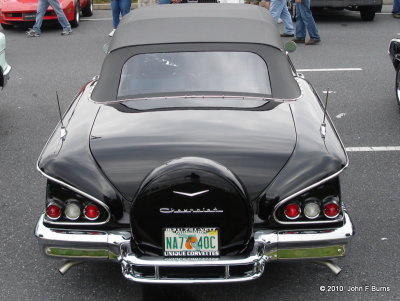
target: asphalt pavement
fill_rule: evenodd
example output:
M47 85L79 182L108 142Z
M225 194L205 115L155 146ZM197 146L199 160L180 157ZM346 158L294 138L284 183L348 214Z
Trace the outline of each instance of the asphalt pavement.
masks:
M7 42L7 60L13 68L8 86L0 92L0 285L0 300L230 300L400 300L400 237L399 233L400 191L399 179L400 173L399 151L371 151L371 147L400 146L400 113L396 102L394 89L395 73L387 54L387 47L391 38L400 37L400 20L390 16L391 6L387 5L373 22L362 22L357 12L323 12L315 16L322 40L321 44L314 46L298 45L298 49L291 56L295 65L313 85L320 96L325 97L324 91L330 90L328 110L346 147L365 151L349 152L350 166L341 177L342 195L357 229L348 256L338 262L343 270L337 277L323 266L303 262L267 264L263 277L252 282L229 284L201 285L142 285L124 280L118 264L104 263L87 263L74 267L63 277L57 272L59 262L40 255L33 233L36 222L44 208L45 180L36 170L36 161L45 143L58 121L58 110L56 102L56 90L60 97L62 110L66 109L74 96L86 82L99 73L104 55L102 46L110 40L108 34L112 28L110 11L95 11L92 17L83 19L71 36L61 36L59 27L45 27L40 38L26 38L23 27L5 31Z

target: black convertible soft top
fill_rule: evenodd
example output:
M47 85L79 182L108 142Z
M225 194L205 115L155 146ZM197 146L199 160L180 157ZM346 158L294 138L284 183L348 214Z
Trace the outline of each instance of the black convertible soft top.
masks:
M288 58L283 50L282 42L273 19L266 9L253 5L229 4L177 4L175 5L155 5L137 9L124 16L113 38L109 48L109 52L104 61L98 82L91 96L92 100L99 102L109 102L118 101L117 97L121 71L126 61L136 55L146 53L221 51L252 52L258 55L267 63L272 94L264 96L282 100L294 100L301 96L301 91L294 77ZM148 97L156 96L149 93Z
M258 6L234 4L213 4L208 4L155 5L136 9L123 18L115 35L109 50L112 51L119 48L137 45L175 43L229 42L234 43L257 43L270 45L280 49L283 47L273 19L266 9Z

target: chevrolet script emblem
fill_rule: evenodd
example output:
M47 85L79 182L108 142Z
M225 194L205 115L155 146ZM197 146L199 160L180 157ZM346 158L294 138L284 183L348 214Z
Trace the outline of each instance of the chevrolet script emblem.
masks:
M192 197L196 196L209 192L209 190L206 190L202 191L191 193L177 191L173 191L173 193L186 196L188 197Z

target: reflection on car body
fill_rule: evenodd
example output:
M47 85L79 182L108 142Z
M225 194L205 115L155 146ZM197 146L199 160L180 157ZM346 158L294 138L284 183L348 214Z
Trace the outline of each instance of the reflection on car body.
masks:
M6 41L5 36L4 34L0 32L0 86L3 87L5 86L10 76L11 68L11 66L7 63L5 54L6 52Z
M339 271L330 259L343 257L347 252L353 228L341 195L339 176L349 163L346 152L332 123L316 93L308 82L298 76L283 46L272 17L262 7L225 4L165 5L141 8L126 16L116 31L103 64L100 76L82 88L44 148L38 160L38 171L47 178L45 212L38 221L35 233L41 250L46 256L73 261L60 268L63 273L75 262L86 260L109 260L121 263L123 275L129 280L153 283L174 283L229 282L251 280L261 276L267 262L293 260L317 260ZM326 132L321 136L321 126L325 119ZM61 140L60 133L62 126L66 134Z
M392 39L389 44L388 53L391 61L396 72L395 81L395 92L397 103L400 107L400 39Z

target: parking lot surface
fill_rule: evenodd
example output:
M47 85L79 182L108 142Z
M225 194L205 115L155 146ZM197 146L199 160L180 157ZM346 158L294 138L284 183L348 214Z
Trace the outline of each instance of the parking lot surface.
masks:
M33 233L36 222L44 207L45 180L36 170L36 161L44 144L59 120L56 96L57 90L63 112L82 85L99 73L104 56L103 45L109 41L108 33L111 29L111 11L95 11L93 17L84 19L71 36L62 37L58 27L46 27L40 38L25 38L25 27L5 31L7 42L7 60L13 68L8 86L0 92L0 224L0 300L258 300L400 300L400 236L399 232L400 192L400 150L400 113L396 103L394 88L395 73L387 54L387 47L391 38L400 37L400 20L392 18L390 14L391 6L384 6L383 13L377 15L374 22L362 22L357 12L323 12L315 16L322 41L320 45L312 46L299 45L297 50L291 56L295 65L314 86L322 99L330 90L328 110L349 153L350 166L341 177L343 199L352 217L356 230L349 255L338 263L344 270L336 277L325 267L309 263L276 263L267 265L263 277L251 282L234 284L200 285L143 285L129 282L122 277L119 264L86 263L75 267L62 277L58 272L59 262L45 258L40 254Z

